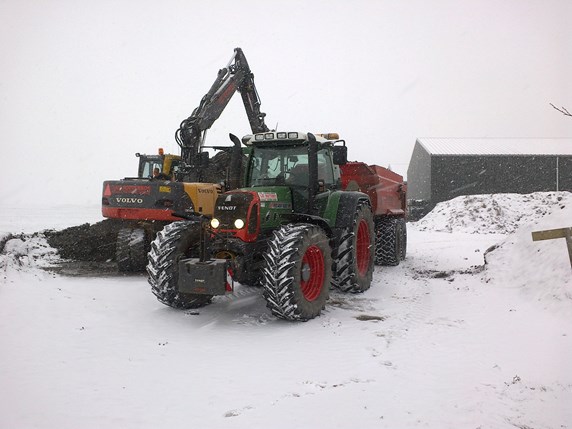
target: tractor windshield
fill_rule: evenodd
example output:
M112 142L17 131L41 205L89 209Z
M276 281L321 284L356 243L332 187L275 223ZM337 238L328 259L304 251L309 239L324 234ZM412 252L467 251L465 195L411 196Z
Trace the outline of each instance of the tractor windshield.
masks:
M282 147L278 146L266 147L257 147L253 149L249 166L249 173L248 178L250 186L308 186L309 177L308 168L308 145ZM318 152L318 179L323 180L326 185L334 183L333 176L333 169L328 154L327 149L323 149Z

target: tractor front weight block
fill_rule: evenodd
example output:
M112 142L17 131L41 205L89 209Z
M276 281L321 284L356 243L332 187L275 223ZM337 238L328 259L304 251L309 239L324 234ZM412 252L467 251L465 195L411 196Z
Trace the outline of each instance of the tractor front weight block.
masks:
M200 294L211 295L223 295L232 288L229 287L228 270L228 261L220 259L214 259L202 261L198 258L190 258L179 261L179 268L178 289L180 293Z

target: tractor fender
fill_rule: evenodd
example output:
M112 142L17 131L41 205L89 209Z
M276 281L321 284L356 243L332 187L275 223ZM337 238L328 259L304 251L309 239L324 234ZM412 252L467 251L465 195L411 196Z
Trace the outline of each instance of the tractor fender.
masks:
M289 221L294 222L307 223L315 225L321 228L326 234L330 239L333 233L332 229L327 220L321 217L313 215L296 213L294 214L287 215L283 217L289 220Z
M325 212L325 216L329 221L331 226L332 224L335 229L340 229L349 227L353 224L354 218L358 205L364 203L371 207L371 203L368 196L362 192L352 191L339 191L333 193L328 202Z

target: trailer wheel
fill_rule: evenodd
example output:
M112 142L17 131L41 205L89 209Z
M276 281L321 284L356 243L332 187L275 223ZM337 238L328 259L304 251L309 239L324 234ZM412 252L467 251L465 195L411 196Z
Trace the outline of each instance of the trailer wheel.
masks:
M315 225L307 224L293 224L286 225L275 231L268 245L268 250L265 254L262 275L263 295L267 302L267 306L275 316L283 319L305 321L317 317L321 312L329 295L329 291L332 275L332 260L329 239L323 230Z
M174 308L187 309L200 307L209 304L212 299L212 295L179 293L177 285L178 281L178 263L180 259L191 257L197 257L199 253L199 248L201 228L199 223L188 221L177 221L167 225L157 235L155 239L151 244L151 249L148 254L148 262L147 266L148 280L154 294L160 302Z
M118 233L116 243L116 259L119 272L137 272L144 271L147 262L148 238L145 230L141 228L121 228Z
M375 227L376 233L376 238L375 263L378 265L383 265L394 266L398 265L401 259L401 237L400 237L398 224L399 219L392 217L384 217L377 220Z
M399 218L398 223L399 221L400 235L400 258L401 260L405 260L407 251L407 227L406 222L404 218Z
M375 249L374 223L370 207L364 203L358 204L358 206L351 226L343 230L338 246L334 251L334 278L332 283L335 287L344 292L360 293L370 288L372 279L374 263Z

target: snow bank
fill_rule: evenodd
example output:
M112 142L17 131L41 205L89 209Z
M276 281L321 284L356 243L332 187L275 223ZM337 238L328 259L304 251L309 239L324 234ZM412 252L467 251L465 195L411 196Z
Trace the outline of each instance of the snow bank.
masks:
M423 219L413 224L415 229L422 231L480 234L502 234L507 236L485 253L485 281L496 286L519 288L533 300L539 301L546 307L568 311L572 311L572 274L565 240L561 239L533 242L531 232L559 228L572 227L572 192L539 192L530 194L504 194L461 196L449 201L440 203Z
M568 227L572 227L572 203L563 204L564 199L557 206L552 208L552 213L530 224L524 225L500 243L487 251L485 255L487 279L494 284L500 284L512 287L520 288L533 298L552 308L561 307L572 310L572 270L569 259L566 242L564 238L533 242L531 232Z
M239 287L234 294L215 298L212 305L190 311L177 311L160 304L150 291L145 276L67 277L41 271L38 267L57 257L40 234L17 234L0 220L0 229L14 232L0 235L0 374L3 396L0 402L0 428L52 427L62 429L116 427L139 429L156 428L258 428L269 423L273 428L324 427L353 428L572 428L572 374L568 365L572 351L572 312L548 311L521 290L531 291L548 304L563 304L571 283L564 276L567 262L562 240L533 243L529 238L532 230L570 225L572 205L564 197L548 216L537 216L529 226L510 235L419 231L411 224L407 259L397 267L376 267L372 288L359 295L334 292L321 317L305 323L287 323L270 315L258 288ZM485 271L468 268L482 263L484 250L501 240L503 244L488 252ZM450 203L448 217L457 219L456 206ZM67 212L52 212L64 220L70 218ZM507 199L492 196L503 207ZM464 231L479 231L476 224ZM477 211L470 203L465 210Z
M59 257L56 250L50 247L42 233L13 235L2 233L0 235L0 271L6 273L11 270L20 271L28 271L51 266L54 262L58 261Z
M545 216L558 211L562 208L572 206L572 192L537 192L530 194L498 194L461 196L446 202L439 203L429 214L415 224L416 228L421 231L432 230L432 231L489 234L508 234L514 232L523 225L534 223Z

